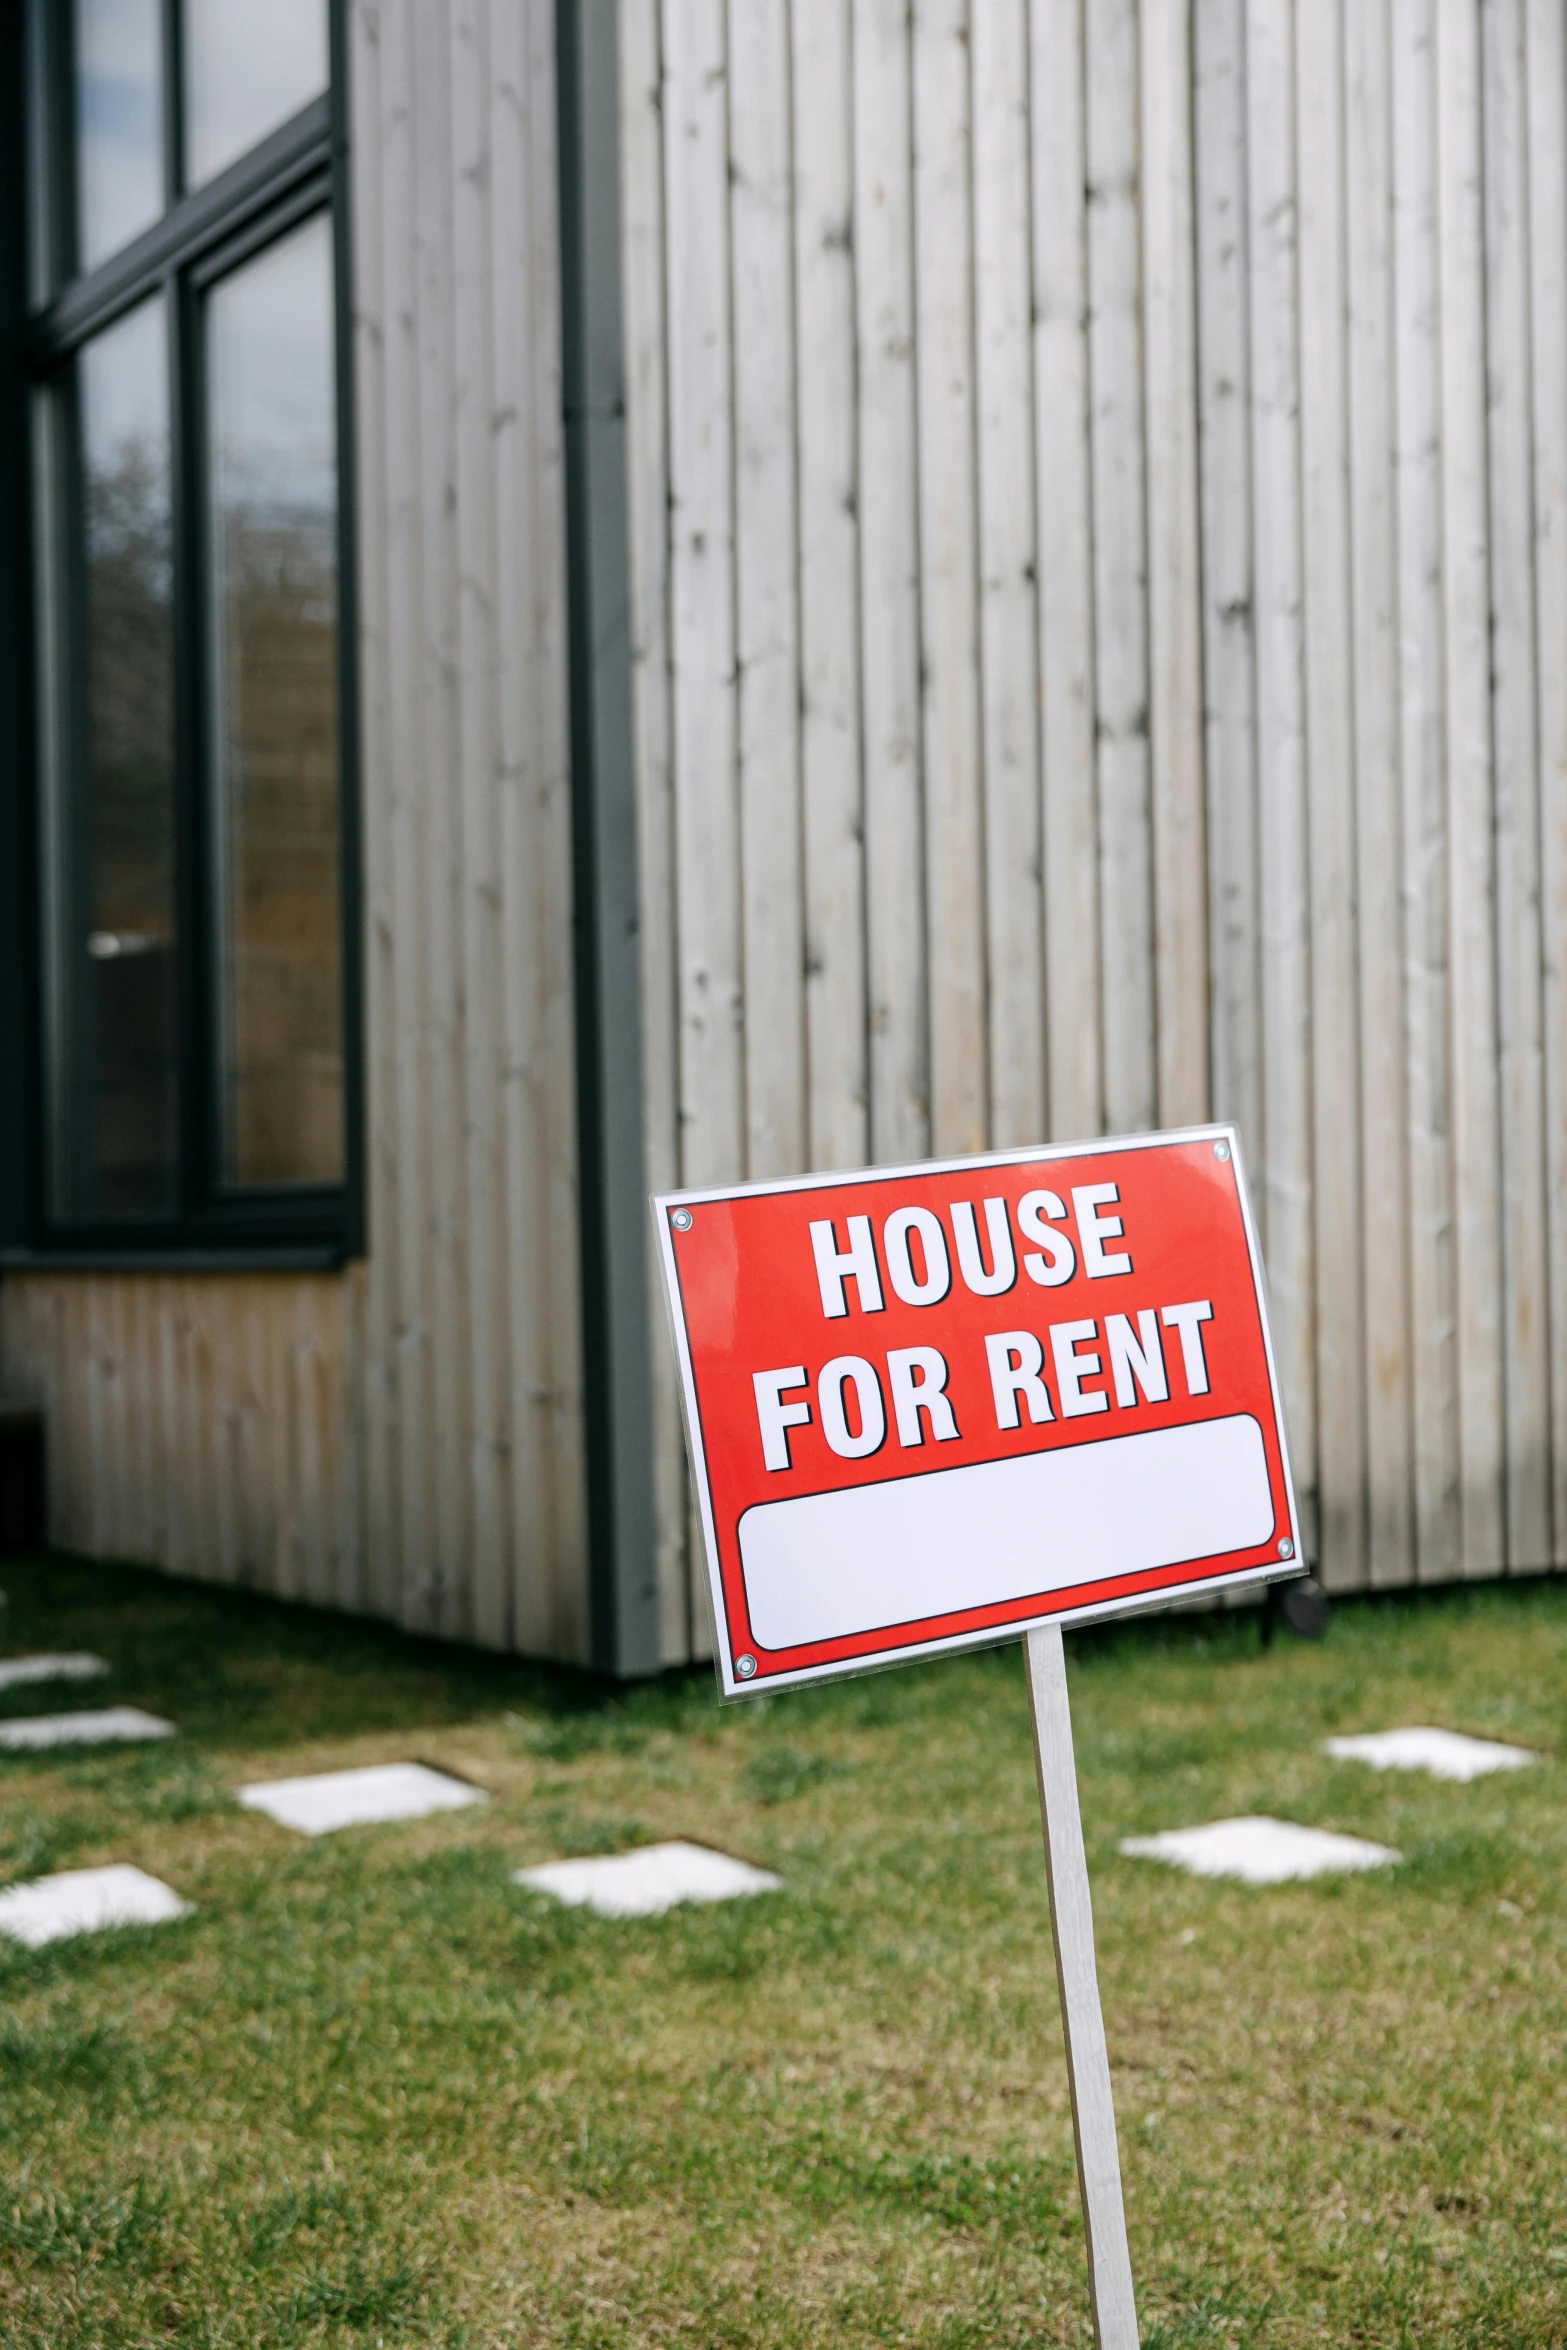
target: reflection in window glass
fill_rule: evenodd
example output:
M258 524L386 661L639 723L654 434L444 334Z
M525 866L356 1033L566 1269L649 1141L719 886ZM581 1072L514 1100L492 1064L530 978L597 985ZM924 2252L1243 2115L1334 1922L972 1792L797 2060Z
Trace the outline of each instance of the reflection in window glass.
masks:
M225 167L326 89L328 75L327 0L185 0L184 43L189 184L196 185Z
M156 221L164 210L160 0L74 0L77 141L78 267L88 270Z
M65 791L64 903L58 908L66 1057L56 1136L59 1204L64 1215L148 1215L171 1210L175 1161L175 865L170 477L166 331L162 300L154 299L87 344L78 363L82 496L83 695L65 687L67 725L79 725L74 788Z
M209 299L217 822L221 857L224 1178L234 1186L340 1181L343 1169L335 416L332 263L329 221L323 214L220 283Z

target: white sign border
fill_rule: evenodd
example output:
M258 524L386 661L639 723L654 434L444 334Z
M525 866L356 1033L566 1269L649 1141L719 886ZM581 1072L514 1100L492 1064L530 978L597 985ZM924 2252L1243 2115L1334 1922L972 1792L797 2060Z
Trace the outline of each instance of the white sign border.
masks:
M889 1669L927 1657L1007 1644L1033 1628L1100 1622L1222 1590L1299 1577L1307 1571L1300 1536L1295 1493L1271 1331L1266 1278L1252 1215L1239 1130L1231 1124L1213 1124L888 1166L815 1171L806 1175L651 1195L665 1305L680 1370L682 1417L700 1513L713 1619L714 1661L722 1697L728 1700ZM846 1658L743 1681L734 1676L728 1642L720 1557L670 1218L676 1209L736 1199L1000 1167L1028 1166L1094 1155L1202 1142L1228 1144L1257 1297L1293 1547L1292 1558L1075 1608L1052 1610L963 1634L950 1634L898 1648L896 1654Z

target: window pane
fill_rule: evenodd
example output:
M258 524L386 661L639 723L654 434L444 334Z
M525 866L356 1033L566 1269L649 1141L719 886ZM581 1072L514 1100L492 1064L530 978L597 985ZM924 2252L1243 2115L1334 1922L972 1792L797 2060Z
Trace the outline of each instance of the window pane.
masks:
M79 535L81 672L64 665L57 681L70 782L57 792L62 900L56 907L64 1056L56 1124L57 1207L67 1216L167 1214L173 1206L176 1135L175 1048L175 863L170 478L166 326L162 299L154 299L87 345L78 361L82 509Z
M189 183L194 186L228 165L326 88L328 75L326 0L185 0L185 68Z
M161 0L75 0L75 39L78 194L78 265L88 270L155 222L164 210L161 31Z
M343 1161L335 410L332 257L329 221L321 215L221 283L210 296L208 324L216 707L215 763L220 851L224 1178L231 1186L341 1180Z

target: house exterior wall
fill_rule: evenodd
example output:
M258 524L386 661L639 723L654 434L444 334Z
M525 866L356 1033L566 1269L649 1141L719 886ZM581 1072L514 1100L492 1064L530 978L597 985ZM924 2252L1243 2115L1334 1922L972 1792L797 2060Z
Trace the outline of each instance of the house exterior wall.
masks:
M589 1539L583 1261L613 1298L610 1399L651 1383L659 1653L675 1663L709 1647L662 1304L625 1275L647 1190L1233 1116L1245 1134L1309 1546L1336 1589L1567 1566L1567 28L1548 0L614 0L571 0L581 169L600 187L607 20L618 29L621 329L580 298L582 433L623 442L630 578L595 578L570 648L555 0L353 0L350 10L368 1255L341 1273L9 1270L0 1286L0 1381L48 1407L55 1538L540 1655L605 1661L605 1563ZM610 700L629 598L637 917L584 906L567 675L586 657ZM591 1168L581 1140L574 928L604 931L589 1035L639 1017L641 1145ZM615 745L592 808L621 806L633 763Z
M1339 1590L1567 1565L1567 59L1555 0L619 0L649 1181L703 1183L1230 1116L1242 1126L1269 1270L1275 1333L1310 1549ZM701 1638L674 1395L658 1348L659 1494L667 1647Z
M57 1546L86 1555L156 1562L175 1571L345 1608L367 1605L355 1401L359 1298L353 1278L317 1274L228 1276L8 1272L0 1290L5 1391L41 1403L47 1416L50 1537Z
M551 0L354 0L349 19L354 273L368 1256L341 1274L8 1272L0 1288L0 1379L47 1406L53 1539L91 1554L128 1557L387 1616L421 1630L570 1659L587 1656L590 1637L582 1425L554 23Z
M499 1646L583 1658L588 1640L581 1412L558 211L553 9L546 0L361 0L354 10L353 93L364 739L370 1212L361 1388L365 1541L400 1620Z

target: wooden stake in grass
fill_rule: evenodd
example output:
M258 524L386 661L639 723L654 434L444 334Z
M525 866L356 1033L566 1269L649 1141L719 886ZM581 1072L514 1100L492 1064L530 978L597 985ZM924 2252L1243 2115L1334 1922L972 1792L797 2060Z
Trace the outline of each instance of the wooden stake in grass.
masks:
M1089 1885L1081 1824L1061 1628L1051 1623L1024 1634L1024 1650L1042 1819L1056 1962L1064 2027L1078 2175L1084 2216L1096 2350L1138 2350L1139 2343L1106 2041L1097 1981Z

